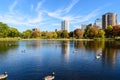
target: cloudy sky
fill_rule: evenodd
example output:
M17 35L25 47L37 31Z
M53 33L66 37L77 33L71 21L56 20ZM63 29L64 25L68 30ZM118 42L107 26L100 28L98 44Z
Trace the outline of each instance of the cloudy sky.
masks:
M70 31L74 30L76 28L80 28L81 24L85 24L94 23L95 19L97 18L101 18L102 15L108 12L118 13L118 22L120 18L120 7L119 9L120 0L0 0L0 22L2 22L7 24L11 27L13 27L17 28L20 32L27 30L27 29L38 28L42 31L53 31L56 29L60 30L61 28L61 21L65 19L69 20L70 22Z

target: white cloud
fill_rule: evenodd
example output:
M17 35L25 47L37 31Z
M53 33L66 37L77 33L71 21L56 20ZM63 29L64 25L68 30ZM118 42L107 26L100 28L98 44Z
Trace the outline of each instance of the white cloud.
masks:
M39 12L41 7L44 2L44 0L43 0L39 2L38 2L37 6L35 10L37 12Z
M43 24L42 22L43 18L42 17L43 11L41 11L39 10L42 5L43 1L39 2L34 10L34 8L36 6L32 5L34 4L30 5L30 10L32 10L35 12L32 13L36 13L36 17L33 17L32 15L32 17L28 14L23 14L24 12L23 13L19 11L18 7L15 11L16 6L18 2L16 1L14 1L13 4L10 5L9 10L8 12L4 14L0 14L0 21L5 22L3 23L11 24L15 26L29 26L27 27L31 26L35 26L38 25L42 23ZM35 10L37 10L36 12Z
M48 14L48 16L58 19L62 20L65 19L69 19L67 20L71 19L71 15L68 14L71 10L78 2L80 0L72 0L72 2L64 9L59 9L53 12L50 12L46 11L44 12ZM66 15L67 15L67 16L66 17Z
M42 20L42 13L39 12L36 18L32 19L28 19L28 23L32 23L32 24L41 22Z
M64 10L67 14L75 5L76 4L77 4L79 0L72 0L71 4L66 8Z
M16 7L17 3L17 1L15 0L11 6L10 4L9 11L12 12L13 12L15 7Z

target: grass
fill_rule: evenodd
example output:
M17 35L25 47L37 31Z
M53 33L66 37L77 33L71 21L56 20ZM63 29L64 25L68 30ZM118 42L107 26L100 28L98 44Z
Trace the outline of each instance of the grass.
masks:
M17 41L22 39L18 37L17 37L13 38L0 38L0 41Z

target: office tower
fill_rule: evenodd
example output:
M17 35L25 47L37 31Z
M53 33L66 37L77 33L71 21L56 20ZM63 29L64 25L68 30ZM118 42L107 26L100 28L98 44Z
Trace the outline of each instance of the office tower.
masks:
M117 25L117 14L113 13L107 13L103 15L102 16L102 29L106 29L107 26L112 25L112 26Z
M81 27L82 30L84 30L88 27L87 26L86 24L82 24Z
M61 23L61 29L63 30L67 30L69 33L69 21L65 20L64 19Z
M37 28L33 28L32 31L39 31L39 29Z
M95 21L94 25L98 27L98 29L102 29L102 19L98 18L95 20Z

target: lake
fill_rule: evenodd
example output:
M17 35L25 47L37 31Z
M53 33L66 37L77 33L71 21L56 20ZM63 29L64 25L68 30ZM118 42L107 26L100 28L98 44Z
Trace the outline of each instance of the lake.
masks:
M55 80L120 80L120 41L70 41L64 40L66 41L52 40L33 40L28 41L22 40L24 41L22 41L0 42L0 73L2 73L6 71L8 74L8 78L5 80L43 80L44 77L52 74L52 72L55 72Z

